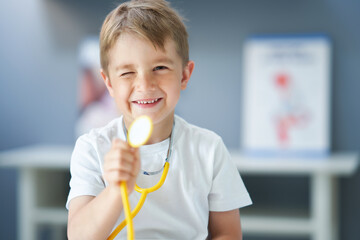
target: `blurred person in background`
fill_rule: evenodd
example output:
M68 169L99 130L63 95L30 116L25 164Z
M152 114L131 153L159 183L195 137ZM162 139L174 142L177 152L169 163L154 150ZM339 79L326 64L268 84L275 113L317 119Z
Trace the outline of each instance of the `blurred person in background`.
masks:
M88 132L93 128L101 127L105 125L120 114L117 110L114 102L108 92L100 73L99 39L95 36L86 38L81 43L79 49L79 62L80 66L79 81L79 116L75 128L76 137Z

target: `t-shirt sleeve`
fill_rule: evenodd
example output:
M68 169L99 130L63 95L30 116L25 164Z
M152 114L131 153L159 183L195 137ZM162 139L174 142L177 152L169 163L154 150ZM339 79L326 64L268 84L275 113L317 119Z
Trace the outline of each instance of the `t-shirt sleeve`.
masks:
M212 186L208 198L210 211L227 211L253 204L250 197L239 173L229 153L221 138L215 148L214 158L213 179Z
M96 196L105 188L105 184L102 177L102 173L100 163L100 158L93 144L88 135L82 135L77 141L75 145L70 164L71 179L70 182L70 189L66 205L67 210L72 199L76 197L85 195Z

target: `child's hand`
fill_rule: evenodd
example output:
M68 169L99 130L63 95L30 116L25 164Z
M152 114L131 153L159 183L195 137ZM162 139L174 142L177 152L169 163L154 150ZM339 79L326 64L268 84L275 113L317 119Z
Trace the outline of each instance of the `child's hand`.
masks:
M112 142L112 146L109 152L105 155L104 160L104 178L108 183L110 187L114 187L120 190L120 181L126 181L127 183L128 191L130 194L133 190L136 182L137 175L140 169L140 160L139 149L131 148L129 144L119 139L114 139Z

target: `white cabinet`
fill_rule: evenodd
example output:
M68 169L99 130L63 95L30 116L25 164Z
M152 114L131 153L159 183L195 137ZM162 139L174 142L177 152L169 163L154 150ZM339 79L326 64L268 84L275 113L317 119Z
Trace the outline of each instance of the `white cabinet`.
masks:
M34 240L39 238L43 229L49 229L46 238L55 240L66 239L67 210L65 208L65 204L69 188L69 178L70 180L69 167L72 147L62 146L40 146L40 145L5 151L0 153L0 167L14 167L18 169L18 197L17 201L18 207L18 214L17 218L18 224L17 229L18 239L23 239Z
M283 159L279 158L255 158L247 157L238 152L231 152L232 156L242 176L250 175L255 176L305 176L309 178L310 186L310 209L305 212L295 210L284 213L281 211L265 211L264 209L256 211L256 202L253 207L255 211L247 211L244 208L244 214L241 214L243 233L267 236L308 236L313 240L339 240L338 227L339 223L338 218L337 200L338 196L337 191L337 181L339 176L351 176L355 171L359 163L359 156L355 153L336 153L322 159L300 158Z
M274 214L263 211L248 211L253 214L241 214L244 234L252 234L268 236L272 235L301 236L311 236L311 240L337 240L338 228L337 209L335 209L337 177L342 176L350 176L357 168L359 160L357 153L345 153L333 154L328 158L319 160L299 159L272 159L250 158L246 157L239 152L230 152L240 172L244 176L249 175L253 176L276 175L303 175L310 178L310 191L311 197L309 214L304 214L300 212L282 215L278 211ZM66 239L67 212L64 205L69 191L68 182L70 178L69 168L72 146L47 146L39 145L5 151L0 153L0 167L10 167L19 169L18 194L18 239L38 240L40 226L47 226L52 229L50 239ZM250 208L257 209L255 204Z

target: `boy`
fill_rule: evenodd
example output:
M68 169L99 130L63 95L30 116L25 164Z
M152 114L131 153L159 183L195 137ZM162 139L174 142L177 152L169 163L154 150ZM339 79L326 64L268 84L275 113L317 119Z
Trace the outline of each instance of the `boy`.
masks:
M107 126L94 130L78 139L71 160L71 187L67 204L69 210L68 223L68 239L106 239L112 231L124 218L119 184L122 180L127 182L130 204L134 209L141 195L134 190L135 181L140 187L150 187L158 182L164 162L167 157L171 167L164 184L160 189L148 195L143 207L133 220L136 239L206 239L210 234L212 239L242 239L239 208L251 204L251 200L239 175L220 137L210 131L193 126L174 114L174 110L180 96L180 92L185 89L194 68L194 62L188 60L188 46L186 29L179 15L163 0L141 0L122 3L106 17L100 35L101 74L109 92L123 116L110 122ZM141 115L148 115L154 123L153 132L147 144L139 149L133 149L126 142L126 131L134 119ZM122 239L126 238L126 228L117 237ZM143 175L144 170L151 175Z

